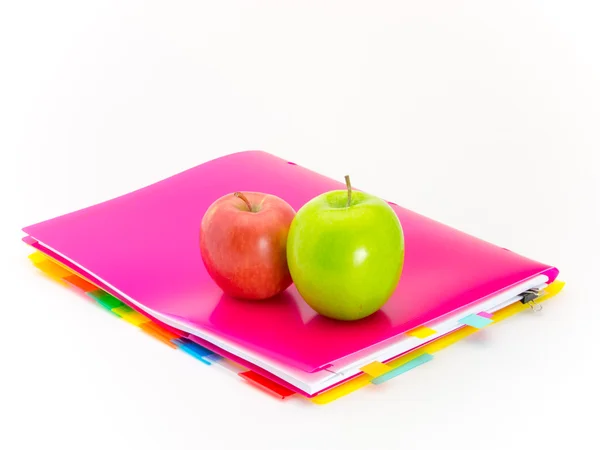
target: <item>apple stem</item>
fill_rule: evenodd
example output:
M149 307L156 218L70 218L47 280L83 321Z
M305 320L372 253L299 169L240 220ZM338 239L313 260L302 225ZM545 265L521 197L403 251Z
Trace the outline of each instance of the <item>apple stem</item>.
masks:
M252 206L250 202L246 196L243 193L239 192L235 192L234 195L235 197L239 198L244 201L250 212L252 212Z
M346 175L345 178L347 189L348 194L347 207L350 207L352 198L352 189L349 175Z

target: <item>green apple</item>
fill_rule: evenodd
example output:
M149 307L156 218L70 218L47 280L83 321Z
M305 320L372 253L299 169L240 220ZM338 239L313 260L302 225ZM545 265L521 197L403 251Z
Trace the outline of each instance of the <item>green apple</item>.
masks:
M347 190L330 191L312 199L298 211L291 224L287 244L287 255L289 270L296 288L304 300L319 314L335 319L348 321L364 318L379 310L391 297L399 281L404 261L404 235L399 219L389 204L377 197L360 191L353 191L346 176Z

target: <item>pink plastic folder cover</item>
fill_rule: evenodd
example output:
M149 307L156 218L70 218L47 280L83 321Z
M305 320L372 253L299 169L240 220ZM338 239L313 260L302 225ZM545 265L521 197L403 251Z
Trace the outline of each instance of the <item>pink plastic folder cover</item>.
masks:
M469 235L391 203L402 224L406 242L405 261L401 280L393 296L380 311L365 319L354 322L339 322L317 315L301 298L293 285L277 298L263 302L244 302L224 296L208 275L201 260L199 245L199 227L204 213L212 202L223 195L237 191L254 191L274 194L284 199L296 210L312 198L326 191L346 188L343 184L262 151L249 151L229 155L203 164L162 181L109 201L24 228L24 232L62 255L132 299L160 313L178 318L240 344L258 353L310 372L320 369L343 357L393 337L540 274L547 275L550 283L557 277L558 270Z

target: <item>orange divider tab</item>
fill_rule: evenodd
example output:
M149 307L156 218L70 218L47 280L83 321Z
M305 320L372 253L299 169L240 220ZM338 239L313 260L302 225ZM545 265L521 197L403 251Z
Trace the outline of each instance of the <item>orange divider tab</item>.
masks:
M149 335L171 347L176 349L177 345L172 342L172 339L176 339L178 337L171 333L166 330L163 330L167 333L163 333L159 331L153 322L141 323L140 327L143 331ZM172 337L167 336L171 335Z
M259 374L252 371L247 371L239 373L240 376L249 381L258 387L282 399L290 396L294 394L295 392L265 377Z
M92 292L99 289L95 285L83 279L77 275L69 275L63 279L70 284L80 289L84 292Z
M139 326L145 332L159 340L174 348L178 348L175 343L171 342L179 337L179 336L162 327L158 324L154 322L150 321L144 323Z
M171 340L178 339L181 335L174 333L157 323L151 321L143 324L142 327L152 329L154 333L161 335L167 339Z
M425 326L421 326L412 330L407 333L408 335L422 339L426 338L436 333L436 331L432 329Z
M363 367L359 370L375 378L380 376L392 370L392 368L378 361L375 361Z

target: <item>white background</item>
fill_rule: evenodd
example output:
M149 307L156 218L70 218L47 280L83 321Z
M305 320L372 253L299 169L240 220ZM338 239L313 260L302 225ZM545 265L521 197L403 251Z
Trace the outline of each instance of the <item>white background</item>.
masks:
M0 449L119 449L200 448L335 449L541 448L552 443L573 448L595 448L598 414L598 300L600 126L600 17L597 2L533 0L471 1L115 1L2 2L0 9L0 277L2 281L0 343ZM347 172L358 187L470 233L559 268L568 287L539 314L525 314L492 327L436 355L435 360L382 386L368 388L322 408L296 400L281 402L157 342L41 276L27 261L28 248L20 242L21 227L134 190L220 155L247 149L262 149L341 180Z

